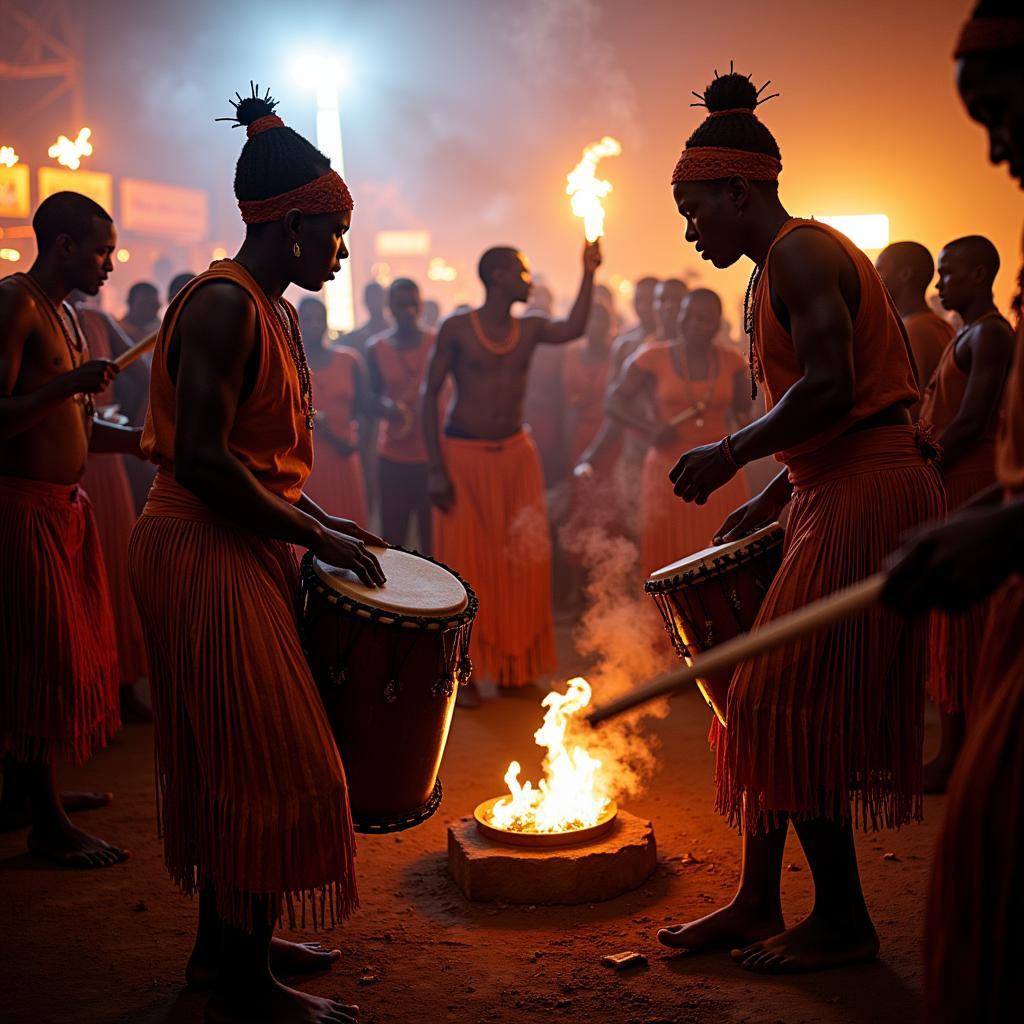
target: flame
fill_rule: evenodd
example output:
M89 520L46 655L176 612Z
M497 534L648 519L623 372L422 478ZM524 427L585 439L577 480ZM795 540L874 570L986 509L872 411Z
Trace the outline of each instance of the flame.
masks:
M14 148L10 146L0 146L0 166L10 168L16 165L19 161L19 157Z
M80 166L82 157L92 155L93 147L90 141L91 135L91 129L83 127L74 141L64 135L60 135L55 143L48 150L48 155L52 158L56 159L59 164L73 170L77 170Z
M504 777L511 795L497 802L491 811L491 822L495 827L518 832L555 833L584 828L596 824L608 806L611 798L604 793L600 772L602 762L579 746L566 747L565 738L573 717L590 704L592 688L584 678L578 677L568 680L566 693L550 692L541 703L547 708L541 728L534 734L536 744L548 750L543 762L544 777L535 788L529 780L522 784L518 781L521 767L518 761L512 760Z
M614 189L610 181L596 178L596 168L601 158L620 155L623 150L618 140L605 135L601 140L586 147L578 164L567 176L566 194L570 196L573 213L584 221L585 234L588 242L594 242L604 234L604 223L605 213L601 201Z

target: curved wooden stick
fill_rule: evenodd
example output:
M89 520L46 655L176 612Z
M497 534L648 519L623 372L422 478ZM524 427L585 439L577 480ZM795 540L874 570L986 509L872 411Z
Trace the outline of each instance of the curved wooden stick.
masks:
M640 688L592 711L586 716L590 725L596 725L645 703L677 691L700 678L734 668L738 664L862 611L878 599L886 580L885 573L878 573L858 583L715 647L698 657L688 666L663 674Z
M160 332L157 331L141 341L133 345L118 355L111 361L121 369L126 367L151 350L155 346Z

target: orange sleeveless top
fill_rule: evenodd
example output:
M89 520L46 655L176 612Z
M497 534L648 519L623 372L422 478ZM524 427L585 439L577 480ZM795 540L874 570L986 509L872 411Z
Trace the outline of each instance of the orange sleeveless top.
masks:
M228 448L267 490L292 503L298 500L312 464L312 436L306 425L298 374L281 317L259 285L237 261L227 259L214 262L209 269L192 280L171 302L161 325L153 359L149 406L143 431L142 448L146 455L163 470L173 473L176 407L176 390L167 368L168 348L181 313L198 288L212 281L229 281L244 290L252 298L257 314L259 365L252 391L239 406L228 437ZM296 334L298 329L295 310L285 303Z
M904 338L900 319L869 258L840 232L819 222L795 218L783 226L773 244L755 292L755 354L762 370L767 410L771 409L804 374L794 348L791 335L778 320L771 302L771 252L778 243L795 229L820 230L835 241L849 257L857 272L860 295L859 308L853 323L853 358L855 378L855 400L853 408L837 423L800 445L776 455L778 461L788 463L795 457L818 449L845 432L858 422L896 404L912 405L920 398L911 357Z
M952 325L940 316L930 310L911 314L903 319L914 358L917 366L922 390L929 382L946 349L956 333Z
M704 410L677 426L674 440L668 445L673 448L690 448L718 441L729 433L731 428L729 417L733 403L735 374L746 371L746 363L738 353L717 345L713 346L709 369L713 376L703 380L693 380L680 374L673 359L671 343L658 342L643 345L632 358L634 365L654 376L655 383L654 402L656 415L662 423L669 423L675 416L700 404L705 406ZM686 349L679 344L677 354L681 366L686 370Z
M996 467L999 481L1007 492L1018 496L1024 493L1024 319L1018 329L1013 364L1003 395L1002 420L997 448Z
M378 441L378 452L381 457L394 462L409 464L427 463L428 457L422 429L420 391L434 344L434 332L423 331L420 343L415 349L399 349L386 338L378 337L370 345L367 355L373 358L380 373L384 395L407 412L408 419L399 423L383 422Z
M953 342L948 345L924 393L921 404L921 420L930 423L940 432L950 424L957 415L966 392L969 375L958 366L955 357L957 343L975 324L971 324L957 335ZM967 468L992 471L996 441L999 431L999 416L994 414L971 454L953 468L955 473ZM998 314L987 314L985 318L992 315L998 316L1011 331L1010 325Z
M312 371L318 412L324 416L332 432L340 439L354 446L358 446L358 429L356 419L356 374L363 370L363 361L358 351L347 346L340 346L330 350L330 360L325 366Z
M573 462L584 452L596 435L602 424L605 412L605 397L610 369L610 352L594 363L588 360L587 343L584 338L567 345L563 366L563 380L566 402L574 414L573 432L570 441L570 457Z

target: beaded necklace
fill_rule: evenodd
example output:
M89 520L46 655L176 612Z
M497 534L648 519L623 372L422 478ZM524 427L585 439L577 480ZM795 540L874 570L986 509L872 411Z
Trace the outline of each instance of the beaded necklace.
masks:
M703 381L703 394L699 395L695 389L697 382L692 376L689 358L684 346L672 346L668 350L675 371L684 384L690 408L698 409L698 415L694 422L696 429L703 429L705 421L700 414L709 407L716 388L720 367L718 350L712 346L707 363L707 375ZM685 358L685 372L683 372L683 362Z
M763 368L755 353L754 332L756 320L757 287L764 267L759 264L755 264L746 289L744 300L744 329L748 335L749 343L748 363L751 383L751 401L755 400L757 396L757 381L764 381ZM769 254L779 234L792 217L787 217L780 226L769 247Z
M313 404L312 378L297 320L293 316L289 307L283 305L278 299L271 303L284 329L289 351L295 368L300 386L302 408L307 428L311 433L314 429L317 412Z
M73 369L77 368L84 362L85 348L84 339L80 336L77 320L71 307L66 303L62 303L66 315L62 315L59 307L34 279L29 274L19 274L18 277L27 282L36 295L41 298L52 318L56 321L66 346ZM92 394L76 394L73 399L82 406L86 418L93 418L95 411L95 402ZM75 340L73 341L64 316L70 316L75 332Z
M513 318L510 330L506 338L498 342L492 341L484 332L477 311L473 310L469 314L470 321L476 338L484 348L493 354L499 356L507 355L517 347L520 339L520 324L518 319Z

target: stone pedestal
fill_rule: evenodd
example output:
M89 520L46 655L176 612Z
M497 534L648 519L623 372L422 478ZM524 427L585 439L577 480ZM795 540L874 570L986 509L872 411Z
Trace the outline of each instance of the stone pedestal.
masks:
M609 900L638 887L649 878L656 866L656 847L652 824L620 809L612 832L593 843L545 850L509 846L487 839L478 832L474 818L469 815L448 829L448 871L468 900L476 901L501 901L514 904L561 904L572 905Z

